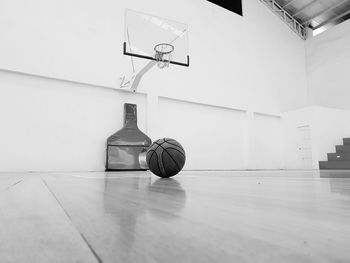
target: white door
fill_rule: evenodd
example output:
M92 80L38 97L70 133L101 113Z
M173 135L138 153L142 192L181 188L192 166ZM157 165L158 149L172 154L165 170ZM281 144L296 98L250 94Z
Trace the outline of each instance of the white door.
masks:
M301 167L301 169L312 169L312 161L311 142L310 126L305 124L305 126L301 126L297 128L298 130L298 143L297 148L298 146L299 160L299 167Z

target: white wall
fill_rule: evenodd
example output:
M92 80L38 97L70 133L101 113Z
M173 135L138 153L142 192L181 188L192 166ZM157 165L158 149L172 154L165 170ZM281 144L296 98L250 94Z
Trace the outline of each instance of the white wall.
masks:
M281 156L282 150L282 141L281 118L276 116L272 116L263 114L255 113L254 116L254 150L256 163L254 168L259 169L282 169L282 160Z
M229 123L235 123L237 117L234 109L241 111L277 115L282 111L294 109L307 104L304 42L260 2L253 0L243 0L243 18L204 0L153 0L143 1L139 0L101 1L96 0L56 1L36 0L29 2L22 0L2 0L0 4L0 101L1 122L0 139L0 171L48 170L104 170L104 150L106 138L120 127L123 102L136 102L139 106L139 126L153 136L159 132L155 125L158 108L158 96L176 99L174 103L182 104L179 99L220 109L226 108L233 116ZM140 94L129 94L109 88L117 88L120 75L130 71L129 58L122 55L124 8L134 9L188 23L190 30L190 46L191 68L173 67L167 70L152 69L144 78L140 86ZM244 141L244 160L239 159L243 147L241 142L233 150L233 162L228 168L254 167L252 158L260 158L252 153L253 133L249 124L242 136L235 139ZM200 152L194 151L189 158L188 167L197 167L200 160L192 158ZM228 166L218 161L208 164L209 168L224 169ZM184 131L178 130L175 135L184 141L191 141ZM219 110L213 110L211 117L220 119L223 113ZM200 149L200 139L190 148ZM195 110L197 118L203 116L200 111ZM212 124L208 124L205 128L210 131ZM172 115L177 113L167 108ZM206 108L203 112L212 112Z
M96 87L76 84L67 82L35 77L12 73L0 72L1 87L0 92L0 119L1 123L0 136L0 171L90 171L103 170L105 161L105 151L106 139L120 128L123 122L123 102L137 103L139 119L138 124L141 129L146 131L146 95L134 94Z
M246 112L237 110L178 101L164 98L160 98L159 103L159 132L163 137L176 138L182 145L186 151L187 159L185 169L245 169L245 155L244 157L245 146L244 135L246 131Z
M349 72L350 68L350 20L348 20L306 41L307 68L310 97L310 104L350 110L349 97L350 99L350 76Z
M259 1L243 1L245 9L247 7L246 17L247 27L244 29L246 33L247 43L249 48L250 58L247 65L248 73L244 78L246 84L244 92L251 91L249 95L251 104L254 111L266 111L262 107L262 103L270 103L270 107L274 107L277 101L277 112L295 109L306 106L308 102L305 61L305 48L304 41L298 36L262 3ZM246 54L242 53L243 57Z

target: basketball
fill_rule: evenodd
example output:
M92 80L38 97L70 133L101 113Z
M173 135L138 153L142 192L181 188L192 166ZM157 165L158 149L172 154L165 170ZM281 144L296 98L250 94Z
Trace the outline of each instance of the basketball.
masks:
M175 175L180 172L183 167L185 163L185 152L183 148L180 143L173 139L167 138L163 138L156 141L151 145L147 151L146 160L148 165L151 172L158 176L163 178L167 178Z

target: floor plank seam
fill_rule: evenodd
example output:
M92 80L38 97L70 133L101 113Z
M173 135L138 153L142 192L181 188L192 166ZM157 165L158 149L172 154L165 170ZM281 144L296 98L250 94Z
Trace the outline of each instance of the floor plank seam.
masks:
M3 193L9 190L15 186L23 181L23 179L20 180L9 186L7 188L0 192L1 193Z
M68 218L71 223L80 235L83 240L88 247L91 252L99 263L103 263L102 259L100 257L96 252L88 241L85 237L74 224L72 219L59 200L55 194L51 189L47 183L44 179L41 179L43 183L46 187L48 190L53 196L57 202Z
M99 263L103 263L102 259L100 258L93 248L92 245L91 245L83 234L79 232L82 238L85 242L89 248L91 252L92 252Z

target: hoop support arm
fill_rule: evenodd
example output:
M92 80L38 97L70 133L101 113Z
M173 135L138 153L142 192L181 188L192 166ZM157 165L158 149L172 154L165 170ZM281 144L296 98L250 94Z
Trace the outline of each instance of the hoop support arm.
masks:
M126 78L125 76L121 78L120 88L126 88L130 87L130 90L135 93L141 80L145 73L146 74L157 62L153 60L152 61L148 61L150 62L144 66L141 70L136 73L132 74L130 78Z

